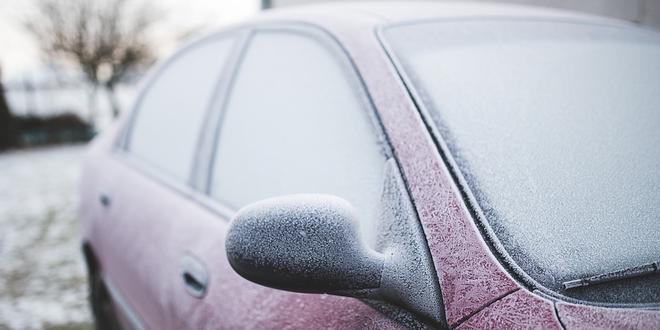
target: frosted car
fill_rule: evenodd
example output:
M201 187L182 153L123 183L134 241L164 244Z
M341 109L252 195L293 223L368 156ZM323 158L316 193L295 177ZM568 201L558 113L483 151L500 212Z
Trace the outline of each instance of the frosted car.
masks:
M93 312L100 326L155 329L372 328L660 328L660 243L660 35L627 23L558 11L509 6L389 3L317 6L269 12L253 20L192 41L154 69L146 79L132 111L94 142L85 165L82 186L83 251L88 264Z

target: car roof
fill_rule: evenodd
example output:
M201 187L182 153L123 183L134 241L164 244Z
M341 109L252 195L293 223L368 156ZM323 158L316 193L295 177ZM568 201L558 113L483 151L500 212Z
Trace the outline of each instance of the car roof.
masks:
M576 20L621 25L631 25L632 23L604 17L565 10L542 7L500 3L464 2L406 1L381 1L379 2L359 2L312 4L266 10L254 20L260 21L283 20L298 21L318 25L330 30L348 28L352 25L361 27L400 24L410 22L437 19L484 19L495 18L528 19Z

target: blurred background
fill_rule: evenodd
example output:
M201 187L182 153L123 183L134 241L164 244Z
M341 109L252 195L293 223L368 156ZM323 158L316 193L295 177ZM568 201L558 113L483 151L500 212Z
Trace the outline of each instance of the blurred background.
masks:
M122 113L129 109L140 80L152 65L172 51L185 40L213 29L245 19L263 10L328 1L314 0L0 0L0 329L90 329L92 325L88 306L85 272L79 247L77 218L79 165L87 142L106 128ZM569 9L622 19L654 29L660 29L660 0L483 0L489 2L506 2Z

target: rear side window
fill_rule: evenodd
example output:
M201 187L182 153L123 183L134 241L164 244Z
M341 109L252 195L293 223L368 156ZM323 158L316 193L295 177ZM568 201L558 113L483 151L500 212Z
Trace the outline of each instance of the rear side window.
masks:
M336 195L349 201L356 209L363 222L375 221L382 184L385 159L374 125L369 115L371 109L358 78L341 52L310 36L281 32L259 32L252 38L229 96L218 140L212 180L211 195L234 209L265 198L297 193L323 193Z
M131 154L153 168L179 181L187 181L191 170L202 123L217 83L221 76L222 70L229 56L233 43L233 39L218 39L204 42L187 49L176 55L157 76L152 84L143 95L137 108L128 145L128 149Z

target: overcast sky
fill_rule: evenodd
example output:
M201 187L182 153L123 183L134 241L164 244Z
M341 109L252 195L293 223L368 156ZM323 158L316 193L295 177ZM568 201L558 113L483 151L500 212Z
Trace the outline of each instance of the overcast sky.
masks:
M149 0L167 12L166 19L162 24L162 40L158 40L164 50L169 49L167 42L171 43L174 35L199 26L206 26L210 27L233 23L257 13L260 5L260 0ZM0 0L0 64L3 74L3 79L10 79L20 75L27 70L33 70L41 65L40 57L37 47L29 34L24 31L20 24L20 20L28 14L33 2L39 0Z

